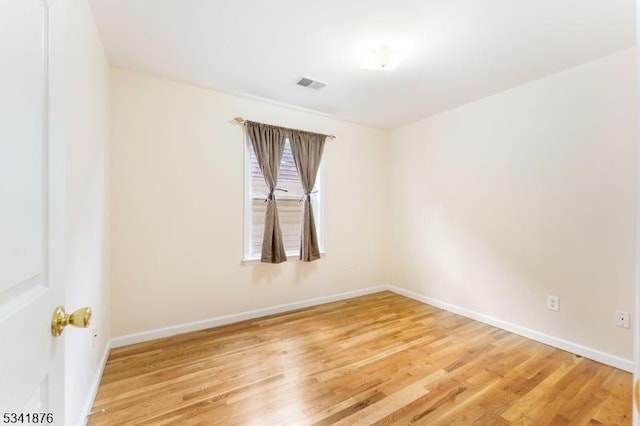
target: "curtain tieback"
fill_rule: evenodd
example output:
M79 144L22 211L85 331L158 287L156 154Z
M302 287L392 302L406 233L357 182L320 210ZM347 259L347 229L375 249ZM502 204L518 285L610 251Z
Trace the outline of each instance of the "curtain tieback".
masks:
M288 190L279 188L272 188L269 193L265 199L265 203L266 203L270 200L276 199L275 198L274 192L277 191L288 192Z
M313 194L315 194L319 191L312 191L314 192L309 192L304 194L304 196L298 201L300 202L304 201L311 198L309 197Z

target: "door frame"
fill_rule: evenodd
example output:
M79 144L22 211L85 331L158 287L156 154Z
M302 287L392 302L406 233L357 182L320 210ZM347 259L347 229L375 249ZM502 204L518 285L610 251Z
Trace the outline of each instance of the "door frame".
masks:
M633 421L633 426L640 426L640 394L636 386L640 380L640 167L640 79L640 75L638 72L640 69L640 0L636 0L636 109L636 216L636 251L635 255L636 263L635 292L635 303L634 338L634 369L632 389Z
M52 313L56 306L64 305L65 292L65 215L66 157L64 123L65 119L64 86L65 65L64 60L65 30L65 1L51 0L40 0L47 10L48 56L46 60L47 74L46 115L47 119L48 147L46 155L48 166L46 171L47 181L47 200L48 220L46 224L48 240L47 261L48 277L53 293L54 304L50 307ZM64 339L52 337L51 356L47 394L50 411L55 413L56 423L67 424L65 405L65 375L66 357Z

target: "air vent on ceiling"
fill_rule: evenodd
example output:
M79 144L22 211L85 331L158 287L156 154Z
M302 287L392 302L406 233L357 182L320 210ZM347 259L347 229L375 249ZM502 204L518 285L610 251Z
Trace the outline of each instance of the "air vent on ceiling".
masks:
M297 85L304 87L307 87L312 89L319 90L325 87L326 83L306 77L301 77L297 83Z

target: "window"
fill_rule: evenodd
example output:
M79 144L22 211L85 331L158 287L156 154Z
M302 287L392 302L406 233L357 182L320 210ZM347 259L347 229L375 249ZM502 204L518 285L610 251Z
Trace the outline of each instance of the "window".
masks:
M287 138L279 172L278 188L286 191L275 190L278 207L278 214L283 237L283 241L287 256L299 256L302 217L304 204L300 201L304 198L304 193L294 161L289 141ZM246 143L245 164L245 260L260 259L266 209L266 199L269 192L261 172L250 142L247 137ZM322 199L321 183L322 179L323 168L321 165L312 197L312 203L321 252L323 252L323 222L321 205Z

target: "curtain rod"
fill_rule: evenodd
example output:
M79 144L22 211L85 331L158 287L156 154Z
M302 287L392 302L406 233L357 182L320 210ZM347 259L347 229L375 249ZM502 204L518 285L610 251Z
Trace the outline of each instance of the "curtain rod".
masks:
M245 125L248 121L240 117L235 117L232 121L236 124L241 125ZM274 126L274 127L278 127L285 130L298 131L303 131L309 133L316 133L314 132L310 132L302 130L278 126ZM333 139L337 138L333 135L320 134L320 135L325 136L329 139Z

